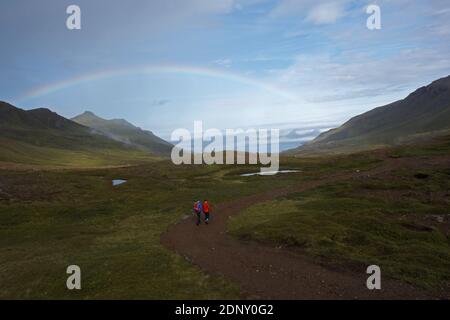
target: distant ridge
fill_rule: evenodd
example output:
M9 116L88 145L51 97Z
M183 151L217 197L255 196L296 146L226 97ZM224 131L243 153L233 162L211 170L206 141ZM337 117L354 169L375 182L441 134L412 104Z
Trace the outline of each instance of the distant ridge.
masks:
M357 116L351 119L341 126L323 133L309 143L286 152L288 154L313 154L344 153L370 149L380 147L397 145L450 132L450 75L433 82L429 85L419 88L404 99L395 102L372 110Z
M92 111L87 111L71 119L72 120L77 123L90 128L105 135L110 138L115 140L161 156L169 156L173 147L173 145L166 141L158 137L151 132L137 127L123 119L117 119L107 120L95 115Z
M23 110L5 102L0 101L0 157L0 162L28 164L37 164L63 166L69 165L84 166L98 166L136 163L143 160L147 161L155 158L155 155L143 151L132 145L117 141L90 128L65 118L46 108L41 108L30 110Z
M11 128L22 128L49 129L72 130L83 130L83 127L76 123L57 114L46 108L39 108L26 111L15 107L8 103L0 101L0 126L4 128L8 127Z

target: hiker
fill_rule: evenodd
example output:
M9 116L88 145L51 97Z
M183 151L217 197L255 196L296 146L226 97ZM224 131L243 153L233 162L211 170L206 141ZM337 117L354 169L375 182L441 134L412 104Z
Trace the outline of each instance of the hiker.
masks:
M199 225L201 222L200 217L200 213L198 209L198 201L194 201L193 212L193 213L197 218L196 225Z
M205 223L207 224L209 223L210 211L210 207L207 200L204 200L203 206L203 210L205 217Z
M194 212L195 212L197 216L197 220L196 224L197 226L201 224L201 214L203 210L202 204L200 200L199 200L194 203Z

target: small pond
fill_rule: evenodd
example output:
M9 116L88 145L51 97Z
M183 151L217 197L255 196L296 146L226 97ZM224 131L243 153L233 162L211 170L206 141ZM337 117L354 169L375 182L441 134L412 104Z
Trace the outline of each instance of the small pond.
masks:
M127 180L119 179L114 179L113 181L112 179L112 184L113 186L117 186L123 184L127 182Z
M278 171L260 172L249 173L241 174L240 176L246 177L258 175L260 176L271 175L281 173L291 173L300 172L300 170L278 170Z

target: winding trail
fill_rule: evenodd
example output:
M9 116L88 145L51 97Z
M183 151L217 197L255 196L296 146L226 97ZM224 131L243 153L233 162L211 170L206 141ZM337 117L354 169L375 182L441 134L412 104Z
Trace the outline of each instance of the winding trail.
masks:
M319 264L300 252L284 248L276 248L252 242L242 241L230 237L226 232L226 225L229 217L238 213L251 205L291 193L303 191L328 183L344 179L354 178L367 172L334 176L315 181L305 182L298 186L271 191L245 197L218 205L213 208L213 221L208 225L195 226L194 218L190 216L172 226L168 230L161 238L161 243L168 248L176 252L204 270L213 274L222 274L227 278L239 284L244 297L248 299L422 299L433 298L425 293L409 285L382 277L382 290L367 290L366 283L367 275L364 268L358 271L352 270L335 270Z

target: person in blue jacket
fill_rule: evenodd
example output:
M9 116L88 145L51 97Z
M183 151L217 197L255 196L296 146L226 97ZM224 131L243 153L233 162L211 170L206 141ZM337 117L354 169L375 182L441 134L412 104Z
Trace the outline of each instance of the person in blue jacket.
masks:
M201 224L201 215L203 211L203 206L201 201L199 199L194 205L194 212L196 213L197 217L197 223L196 221L197 226Z

